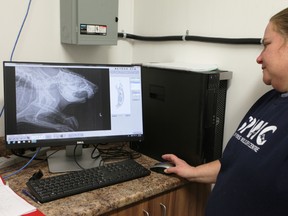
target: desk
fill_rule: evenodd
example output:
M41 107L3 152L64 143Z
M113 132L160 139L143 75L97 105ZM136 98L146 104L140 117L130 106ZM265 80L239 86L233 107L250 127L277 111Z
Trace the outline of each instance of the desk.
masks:
M39 205L23 195L20 191L27 186L25 184L32 175L41 168L45 178L54 174L49 173L46 161L35 165L29 166L19 174L8 179L9 186L22 197L41 211L48 216L53 216L58 215L63 216L70 215L101 215L126 216L131 215L135 216L144 214L135 214L135 209L142 211L146 208L151 208L151 203L168 196L171 204L177 204L177 208L190 208L189 212L193 212L193 214L181 214L181 216L185 216L192 215L199 216L203 215L204 208L209 191L209 185L198 184L190 183L185 180L173 175L168 176L152 172L150 176L134 180L87 192L57 200ZM135 160L147 168L148 168L156 162L155 160L143 155L141 157ZM16 169L21 166L19 163L18 167L13 167ZM162 215L160 214L149 214L152 215ZM186 198L188 195L188 201ZM127 212L133 212L130 214ZM177 216L177 214L172 215Z

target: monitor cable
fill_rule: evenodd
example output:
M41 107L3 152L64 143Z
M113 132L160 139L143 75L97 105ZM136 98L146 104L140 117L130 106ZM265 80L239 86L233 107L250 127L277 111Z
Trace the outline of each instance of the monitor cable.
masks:
M95 160L100 159L98 158L102 155L97 151L97 148L98 144L97 146L93 145L94 147L94 148L91 153L91 158ZM77 165L80 169L85 170L85 169L77 160L76 154L76 150L78 146L77 143L74 148L73 153L74 160ZM102 161L101 159L100 164L101 166ZM95 152L97 152L96 156L95 153Z
M84 170L86 169L82 167L77 160L76 154L76 150L78 146L77 143L74 148L73 153L74 160L77 165L80 169Z

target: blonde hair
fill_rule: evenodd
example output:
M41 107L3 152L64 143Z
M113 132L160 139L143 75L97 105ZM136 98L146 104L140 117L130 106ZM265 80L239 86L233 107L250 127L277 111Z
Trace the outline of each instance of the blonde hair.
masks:
M288 8L286 8L276 14L270 18L270 22L272 22L274 24L275 30L281 34L287 39L288 39Z

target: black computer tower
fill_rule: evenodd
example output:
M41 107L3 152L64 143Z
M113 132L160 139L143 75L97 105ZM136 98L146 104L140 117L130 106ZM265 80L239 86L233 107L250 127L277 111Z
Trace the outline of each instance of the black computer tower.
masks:
M225 113L226 95L228 82L232 76L232 72L216 70L205 72L197 72L186 69L165 68L150 66L143 66L142 71L143 118L144 132L144 141L131 143L131 148L153 158L161 161L161 155L168 153L173 153L192 165L197 165L220 158L222 154L224 121Z

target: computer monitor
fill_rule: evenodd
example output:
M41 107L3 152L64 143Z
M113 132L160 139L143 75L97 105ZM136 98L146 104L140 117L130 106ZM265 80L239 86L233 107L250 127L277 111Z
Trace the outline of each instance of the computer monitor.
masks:
M141 76L141 66L137 65L78 64L57 63L21 62L6 61L3 63L4 85L5 120L5 144L8 149L63 146L75 148L84 144L92 144L143 140ZM48 158L49 168L51 172L73 171L81 168L75 164L75 151L70 149L70 156L68 151L59 151ZM85 148L81 154L76 159L82 167L88 168L99 165L99 160L90 159L92 148Z

